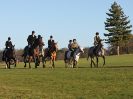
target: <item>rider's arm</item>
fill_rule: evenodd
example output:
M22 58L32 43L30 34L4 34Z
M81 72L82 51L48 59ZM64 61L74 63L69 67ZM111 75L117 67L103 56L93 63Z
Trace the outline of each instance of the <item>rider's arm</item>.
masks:
M28 35L27 41L29 42L30 35L29 37Z
M97 42L96 37L95 35L94 40L94 42Z
M12 42L10 42L11 44L11 46L13 46Z
M6 40L5 46L7 46L7 42Z

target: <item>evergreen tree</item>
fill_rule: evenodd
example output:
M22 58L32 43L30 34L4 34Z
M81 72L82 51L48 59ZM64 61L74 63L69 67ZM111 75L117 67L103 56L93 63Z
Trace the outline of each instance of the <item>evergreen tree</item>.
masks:
M105 13L109 16L108 17L106 20L105 24L105 28L108 32L109 33L105 34L104 35L109 38L107 38L107 42L105 43L109 43L112 46L117 46L117 53L119 56L119 46L123 43L125 43L126 44L130 38L131 30L132 25L130 25L130 20L128 20L128 18L124 13L120 5L119 5L115 2L111 5L111 9L109 9L109 13Z

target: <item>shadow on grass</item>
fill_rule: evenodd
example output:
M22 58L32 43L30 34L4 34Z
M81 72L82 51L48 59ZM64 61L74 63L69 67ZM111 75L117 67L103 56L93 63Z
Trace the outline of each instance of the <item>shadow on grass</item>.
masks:
M92 68L129 68L133 68L133 65L123 66L115 65L117 66L103 66L95 67L93 66ZM80 67L80 66L77 68L90 68L92 67L88 66L86 66L82 67L84 66Z
M103 68L133 68L133 65L124 66L120 66L116 65L118 66L107 66Z
M91 69L91 68L90 66L78 66L74 68L68 67L67 68L63 67L56 67L54 68L47 66L44 68L41 66L39 66L36 68L34 66L30 68L29 67L23 68L25 67L12 67L12 65L10 69L56 69L56 68L59 69L79 69L77 68L82 69L86 68ZM95 67L93 66L92 68L96 68L98 69L99 68L104 68L102 69L107 68L133 68L133 65L124 66L120 65L122 66L116 65L114 66L103 66ZM7 69L3 66L0 66L0 69Z

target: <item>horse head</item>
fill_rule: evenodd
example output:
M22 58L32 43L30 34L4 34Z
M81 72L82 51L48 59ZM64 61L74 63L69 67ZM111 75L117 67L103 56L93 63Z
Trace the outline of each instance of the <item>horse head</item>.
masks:
M100 39L98 43L98 47L102 48L103 46L102 41L104 40Z
M51 50L54 51L56 51L57 53L58 49L58 42L54 43L53 42Z
M79 48L78 46L79 52L84 53L84 49L83 48L79 46Z
M13 52L15 49L15 45L14 45L10 48Z
M81 53L85 53L84 52L83 48L79 46L75 52L76 54L77 55Z

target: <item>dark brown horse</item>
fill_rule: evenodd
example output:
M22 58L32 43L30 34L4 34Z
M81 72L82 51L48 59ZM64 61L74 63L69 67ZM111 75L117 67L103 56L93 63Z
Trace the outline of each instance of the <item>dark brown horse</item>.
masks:
M45 65L47 60L50 60L50 67L51 65L54 69L55 65L56 55L58 48L58 47L57 43L53 43L51 48L50 49L46 48L44 52L43 63L45 67Z
M13 65L14 65L15 68L16 66L16 57L14 48L15 45L13 46L10 48L5 50L7 51L4 51L4 53L5 57L4 55L5 59L4 60L6 64L6 68L9 68L10 70L10 66Z

